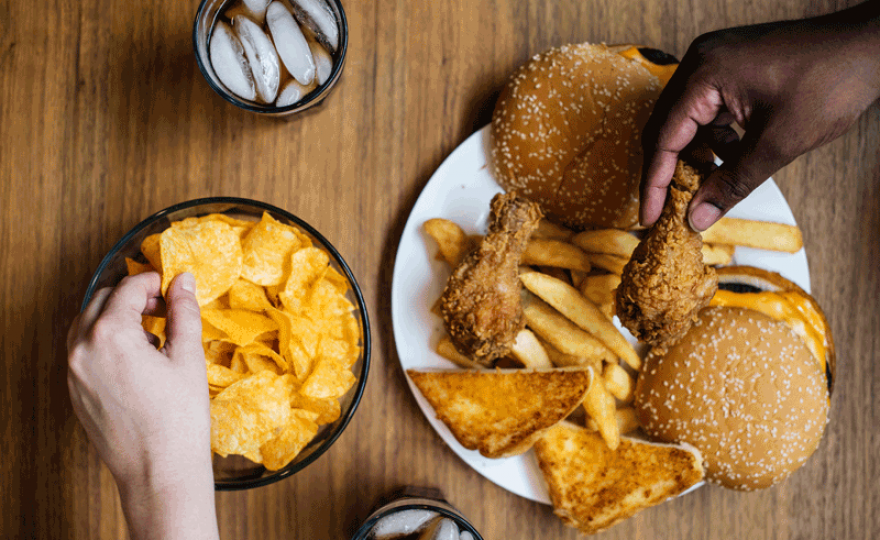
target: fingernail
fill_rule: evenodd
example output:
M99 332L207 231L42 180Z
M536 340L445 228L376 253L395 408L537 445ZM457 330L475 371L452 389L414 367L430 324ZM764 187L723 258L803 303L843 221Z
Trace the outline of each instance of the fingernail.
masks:
M708 228L718 220L722 213L720 209L708 202L702 202L689 214L689 223L692 229L698 232L702 232Z
M194 276L187 272L186 272L179 275L178 279L180 279L181 283L181 287L186 291L195 294L195 283Z

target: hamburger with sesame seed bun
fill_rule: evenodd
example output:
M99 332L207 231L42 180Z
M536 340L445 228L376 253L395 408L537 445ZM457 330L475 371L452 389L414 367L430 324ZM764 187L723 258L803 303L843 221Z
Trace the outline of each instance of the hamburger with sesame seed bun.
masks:
M775 273L751 267L719 267L719 291L710 305L699 313L697 322L681 339L663 349L653 349L647 357L635 389L635 411L642 429L651 437L664 442L690 443L703 454L708 481L737 490L763 489L780 482L805 463L818 446L826 426L835 367L833 340L826 320L816 301L798 286Z
M638 192L642 155L640 142L641 132L650 115L656 100L677 65L676 58L657 50L635 45L584 44L560 46L538 55L516 70L500 95L493 114L491 131L493 171L496 181L507 190L514 190L541 204L550 219L578 230L597 227L632 228L638 224Z

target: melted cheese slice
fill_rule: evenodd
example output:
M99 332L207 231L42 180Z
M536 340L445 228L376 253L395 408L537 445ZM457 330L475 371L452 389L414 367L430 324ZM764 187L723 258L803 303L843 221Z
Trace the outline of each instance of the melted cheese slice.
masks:
M789 325L795 333L803 339L809 349L819 361L823 372L826 370L826 353L827 341L821 316L815 311L810 302L801 295L793 292L779 292L737 293L719 289L709 304L715 306L747 308L757 311Z
M617 53L626 58L637 61L645 67L648 71L659 79L665 87L678 65L679 64L658 65L647 60L640 52L636 46L633 46Z

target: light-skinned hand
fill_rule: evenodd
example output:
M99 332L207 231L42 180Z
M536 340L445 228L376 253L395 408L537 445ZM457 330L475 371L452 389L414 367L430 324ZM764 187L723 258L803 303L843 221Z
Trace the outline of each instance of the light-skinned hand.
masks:
M142 314L155 314L163 306L159 275L151 272L125 278L117 287L98 290L86 309L74 320L68 335L69 366L68 385L74 410L93 445L116 479L132 538L217 538L210 448L210 406L203 349L201 343L201 322L192 274L182 274L174 280L167 293L167 340L161 352L141 326Z

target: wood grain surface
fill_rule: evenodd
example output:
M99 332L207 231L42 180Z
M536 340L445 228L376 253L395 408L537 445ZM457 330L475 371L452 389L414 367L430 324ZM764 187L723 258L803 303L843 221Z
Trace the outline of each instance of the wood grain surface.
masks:
M211 195L241 196L269 202L303 217L331 240L350 263L363 288L374 327L373 364L365 397L355 419L331 450L298 475L268 487L216 496L222 538L346 540L379 496L405 484L439 487L489 539L578 538L544 506L514 496L481 477L455 456L430 427L406 387L394 347L390 311L391 273L399 237L410 209L432 173L457 144L489 121L495 98L510 71L534 54L571 41L643 42L681 56L698 34L723 27L827 13L853 4L853 0L485 0L345 1L351 32L347 64L340 83L320 111L291 122L264 119L236 109L212 92L195 65L191 33L198 0L96 0L35 2L0 0L0 411L0 536L7 538L121 538L127 535L114 481L91 448L70 407L66 381L65 335L93 271L114 242L143 218L176 202ZM830 319L838 349L838 378L827 435L806 466L778 488L747 494L708 487L644 512L603 534L608 539L854 539L880 536L880 328L880 108L875 104L844 137L799 159L775 176L803 230L816 296Z

